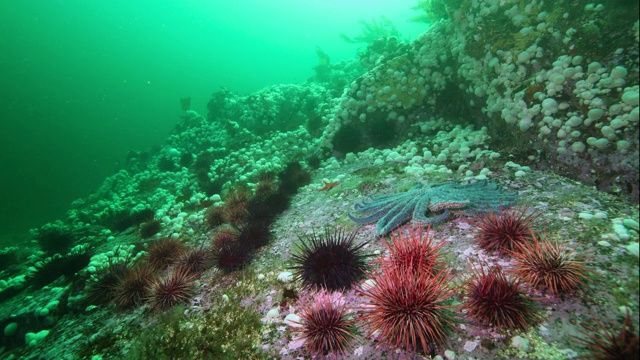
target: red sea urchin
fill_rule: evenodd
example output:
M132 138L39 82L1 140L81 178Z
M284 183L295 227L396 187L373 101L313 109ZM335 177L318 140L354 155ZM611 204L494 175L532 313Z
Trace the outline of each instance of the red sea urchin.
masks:
M146 265L134 267L118 278L118 280L113 289L113 302L120 308L129 308L140 304L148 297L151 285L154 278L154 274L152 269Z
M365 308L363 319L366 323L371 334L378 333L379 339L390 346L404 348L410 351L434 352L436 347L442 345L446 342L448 335L454 328L454 315L451 310L452 306L447 304L454 290L446 285L451 281L451 275L448 269L444 268L432 276L426 276L417 273L425 270L414 271L413 267L406 267L384 266L382 272L372 277L374 284L358 291L372 302Z
M477 227L476 240L480 247L486 251L506 254L516 248L517 244L521 244L529 241L531 233L531 224L540 214L536 212L529 212L529 207L517 207L519 208L502 209L498 212L489 211L484 213L477 213L475 218L471 223Z
M230 226L223 226L215 232L212 238L211 245L212 249L217 249L231 244L237 241L238 237L238 231Z
M215 228L219 226L225 222L223 213L225 209L223 206L215 205L209 208L205 214L205 224L210 228Z
M309 354L317 356L324 356L330 354L340 355L345 353L349 350L351 342L355 338L354 329L354 320L347 319L347 311L346 302L340 293L328 293L324 291L320 291L309 303L303 306L300 316L300 322L299 326L302 332L300 339L304 341Z
M104 304L113 300L116 287L122 278L124 278L132 269L131 265L132 261L129 255L123 260L119 260L114 256L108 257L108 266L101 269L94 275L90 284L88 292L88 299L91 303L98 304ZM118 249L116 253L120 250Z
M178 265L186 269L188 273L193 274L199 274L203 272L209 268L212 264L213 255L211 249L205 248L204 243L198 248L192 248L184 252L184 253L178 260Z
M356 283L364 278L368 269L367 259L370 255L362 249L368 242L357 243L355 240L356 232L348 234L342 230L336 230L332 232L328 227L322 236L315 233L299 239L298 252L292 256L293 261L297 264L289 268L294 271L296 278L301 279L305 287L316 287L332 291L349 289Z
M471 277L467 282L467 299L462 308L468 310L468 315L484 326L493 326L497 328L506 327L512 329L525 329L538 322L539 316L536 311L533 301L521 292L519 280L508 278L499 267L487 269L481 265L473 269Z
M229 191L224 198L224 202L222 216L223 220L237 227L244 223L248 214L248 204L251 197L250 191L244 187L237 187Z
M212 259L214 264L221 270L228 272L238 269L250 262L254 249L247 243L240 241L238 230L230 227L226 226L217 231L213 238L212 245Z
M552 242L544 236L540 240L532 233L532 242L518 244L517 249L511 253L515 261L515 268L512 272L523 281L531 284L534 288L538 288L542 287L548 289L552 294L557 295L564 293L573 292L583 285L588 273L593 272L584 267L585 261L575 259L574 252L568 248L566 244L561 244L556 240Z
M147 261L150 267L155 270L166 268L180 257L185 249L185 245L177 239L171 238L163 238L161 239L150 243L146 250L147 252Z
M152 309L159 310L168 308L174 305L188 301L191 295L190 285L195 276L189 273L186 268L178 267L169 274L155 281L152 286L149 298L148 297L149 303Z
M254 253L253 247L237 240L226 244L225 244L213 250L213 262L221 271L230 272L241 268L250 262Z
M162 228L162 225L160 221L156 219L154 219L143 223L139 225L139 233L141 238L146 239L147 239L160 232Z
M582 338L576 337L576 342L584 346L590 350L589 354L577 357L580 359L602 360L617 359L638 359L640 351L640 339L637 333L634 332L632 320L630 314L627 312L625 320L622 326L616 326L606 325L601 322L596 320L597 327L593 327L583 324L584 331L579 331L586 337Z
M76 240L75 236L69 228L51 225L53 226L44 226L37 231L36 239L41 249L48 255L52 255L57 253L64 254L71 248Z
M431 228L429 226L423 234L422 228L416 227L408 233L397 232L391 233L390 242L385 244L389 252L389 256L388 261L390 266L406 266L410 265L414 270L421 269L425 270L430 274L439 265L438 256L445 243L442 241L435 244L434 237L430 235Z
M299 162L291 162L286 164L284 169L278 174L278 179L280 180L278 188L278 192L291 196L296 193L299 187L309 184L311 180L311 176L308 170L303 167Z

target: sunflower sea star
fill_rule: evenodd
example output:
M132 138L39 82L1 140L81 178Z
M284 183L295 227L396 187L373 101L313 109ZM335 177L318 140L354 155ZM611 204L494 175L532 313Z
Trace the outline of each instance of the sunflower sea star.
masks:
M365 224L377 222L376 231L377 236L384 236L411 219L420 223L434 224L446 221L449 217L449 209L460 209L480 211L495 210L512 206L517 200L517 193L504 193L496 184L485 181L463 184L456 182L448 182L432 184L418 184L406 192L373 197L362 203L354 204L354 211L364 217L357 217L349 213L349 218L359 224Z

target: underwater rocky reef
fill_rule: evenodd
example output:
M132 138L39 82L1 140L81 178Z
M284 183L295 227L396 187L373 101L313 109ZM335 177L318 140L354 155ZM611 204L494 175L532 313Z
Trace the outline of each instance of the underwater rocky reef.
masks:
M639 130L639 27L637 2L474 0L426 0L418 2L431 26L413 42L385 36L371 41L355 60L332 63L322 55L314 77L304 84L275 85L245 96L223 88L212 95L206 116L186 108L180 122L160 149L131 152L123 169L106 179L96 192L73 203L66 218L32 230L32 243L0 250L0 355L7 359L287 359L310 358L382 359L594 359L637 358L639 310L638 230Z

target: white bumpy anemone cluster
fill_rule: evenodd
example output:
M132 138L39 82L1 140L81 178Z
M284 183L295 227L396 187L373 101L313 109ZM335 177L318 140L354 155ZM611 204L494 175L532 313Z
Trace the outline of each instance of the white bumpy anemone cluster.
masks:
M617 25L615 36L606 30L611 20L608 12L621 9L607 9L607 4L592 3L578 9L567 2L500 0L464 0L458 9L449 9L449 19L439 21L403 50L379 59L376 66L351 84L326 117L328 125L321 139L321 146L332 150L334 137L343 126L350 124L365 127L372 118L379 120L381 116L405 129L402 123L424 121L425 115L435 117L457 113L455 107L461 104L458 114L469 123L487 127L490 136L502 136L518 143L504 144L504 149L517 147L529 154L528 161L535 161L542 152L551 165L563 167L562 172L592 183L599 183L602 189L633 188L637 180L629 169L638 150L639 92L637 75L640 59L638 55L639 21L626 18ZM599 36L598 43L607 42L601 49L589 49L589 36ZM394 161L394 150L384 161ZM443 159L448 154L440 152L434 157ZM607 180L596 174L606 174ZM574 49L575 44L580 44L580 49ZM459 88L457 94L450 89Z

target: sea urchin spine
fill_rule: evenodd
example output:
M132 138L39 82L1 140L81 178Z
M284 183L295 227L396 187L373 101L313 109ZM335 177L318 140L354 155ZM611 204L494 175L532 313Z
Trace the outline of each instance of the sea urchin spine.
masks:
M148 297L150 288L154 278L153 270L147 265L141 265L131 269L118 279L118 281L113 290L113 299L115 304L121 308L129 308L139 305Z
M612 326L612 324L604 324L596 319L597 328L582 323L583 330L579 332L586 337L576 337L575 341L589 349L589 354L577 357L577 359L604 360L615 359L638 359L640 351L640 338L637 332L634 333L633 322L628 311L622 326Z
M345 353L349 350L351 342L355 338L354 331L354 320L347 319L347 311L346 302L340 293L329 293L321 290L313 299L310 303L304 306L301 312L299 326L302 332L300 337L306 345L308 352L313 355L320 356L324 356L330 354L340 355Z
M529 241L531 233L531 224L539 215L539 213L529 211L528 207L518 207L520 208L502 209L498 212L490 211L483 213L477 213L475 218L472 222L478 229L476 233L476 240L479 246L486 251L506 254L516 248L517 244L521 244Z
M446 341L450 332L454 329L454 316L447 302L454 290L447 286L451 279L450 272L444 268L432 276L422 276L417 274L412 267L396 267L390 266L384 268L382 272L372 277L373 284L359 291L372 302L364 309L365 313L363 317L369 328L371 334L378 333L380 340L393 347L401 347L410 351L433 352L437 346L443 345Z
M291 267L297 279L301 279L304 286L321 288L331 291L335 291L348 289L365 277L368 268L367 259L370 255L362 249L368 242L357 243L355 239L356 232L348 234L340 229L333 232L327 228L322 236L315 233L305 237L300 237L300 243L298 247L298 253L291 256L296 264Z
M528 243L519 244L516 250L511 253L515 261L515 268L512 272L525 282L529 283L535 288L543 287L549 290L552 294L556 295L572 292L582 286L587 278L587 274L593 272L582 265L586 262L575 259L574 251L568 248L566 244L561 244L556 240L552 242L544 236L540 240L532 233L532 242Z
M147 261L150 267L154 270L164 269L178 259L183 253L186 247L179 239L176 239L167 237L151 242L147 248Z
M467 300L462 309L468 310L468 315L473 318L479 323L486 326L494 326L498 328L506 327L512 329L525 329L539 320L532 300L521 292L519 280L510 279L499 267L488 269L482 265L472 270L472 275L467 284Z
M411 266L416 271L419 269L428 273L433 273L436 268L441 264L438 260L439 253L446 243L442 241L435 243L434 238L430 233L431 229L429 226L423 234L421 227L412 229L408 234L400 232L391 233L390 242L385 244L389 253L387 264L391 266Z
M195 276L191 274L184 267L178 267L166 276L154 282L151 288L151 293L149 297L149 301L151 308L158 310L165 309L177 304L186 302L191 297L191 290L190 292L191 283Z

